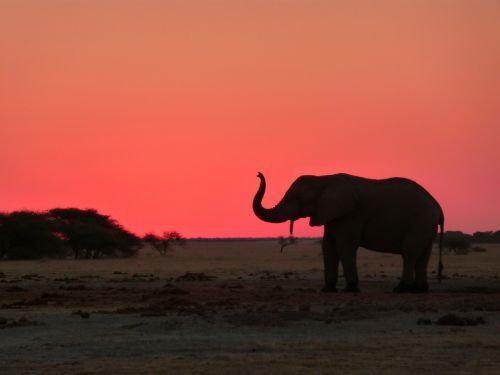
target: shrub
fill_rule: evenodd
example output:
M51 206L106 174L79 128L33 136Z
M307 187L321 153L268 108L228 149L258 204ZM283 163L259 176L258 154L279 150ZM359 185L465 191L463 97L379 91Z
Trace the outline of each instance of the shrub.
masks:
M459 231L449 231L445 232L443 240L443 246L449 250L449 251L453 251L457 254L463 255L468 254L471 243L471 236L467 234L463 233Z
M155 249L163 256L168 252L173 251L173 245L186 246L186 239L179 233L175 231L165 231L161 237L153 233L148 233L144 235L143 240L145 243L149 244Z
M475 246L471 248L471 251L474 252L486 252L487 250L486 248L479 246Z

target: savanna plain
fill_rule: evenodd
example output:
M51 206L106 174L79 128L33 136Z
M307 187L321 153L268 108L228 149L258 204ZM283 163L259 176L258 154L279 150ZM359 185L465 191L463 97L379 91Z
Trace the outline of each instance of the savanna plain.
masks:
M188 245L164 256L147 251L131 259L0 261L0 366L2 374L107 374L111 373L132 374L242 374L253 373L292 374L423 374L498 374L500 370L500 245L485 245L486 251L458 255L453 253L444 253L445 277L441 284L436 278L437 252L435 248L429 264L430 292L426 294L395 294L390 291L397 284L401 268L400 256L359 249L358 260L361 294L321 293L323 271L320 245L313 239L304 239L280 252L278 241L188 241Z

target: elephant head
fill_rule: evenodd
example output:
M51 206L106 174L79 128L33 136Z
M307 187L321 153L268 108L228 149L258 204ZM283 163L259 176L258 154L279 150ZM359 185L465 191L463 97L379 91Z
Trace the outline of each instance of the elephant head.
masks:
M258 218L264 221L274 223L281 223L290 220L290 234L293 234L293 224L295 220L302 218L309 217L311 226L319 226L327 224L335 219L343 216L355 209L358 201L358 196L354 188L345 176L341 174L326 176L315 176L309 175L301 176L293 183L279 202L272 208L263 208L262 201L266 188L266 181L264 175L259 172L257 176L260 180L260 186L253 200L253 211Z

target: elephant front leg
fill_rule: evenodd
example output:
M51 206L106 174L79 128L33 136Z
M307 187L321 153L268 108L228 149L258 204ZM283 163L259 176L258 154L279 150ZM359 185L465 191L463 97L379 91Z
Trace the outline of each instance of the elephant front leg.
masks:
M344 276L346 281L346 286L343 290L343 292L360 292L358 284L358 274L357 270L356 259L358 244L356 241L352 240L352 238L347 236L344 239L341 235L336 238L336 247L339 258L344 272Z
M335 245L335 240L332 235L326 233L326 230L322 242L322 249L324 265L324 277L325 285L323 289L324 292L337 292L336 286L338 277L338 271L339 259Z
M341 291L346 292L360 292L359 285L357 269L356 264L356 259L355 255L349 254L341 258L342 266L344 271L344 275L346 280L346 287Z

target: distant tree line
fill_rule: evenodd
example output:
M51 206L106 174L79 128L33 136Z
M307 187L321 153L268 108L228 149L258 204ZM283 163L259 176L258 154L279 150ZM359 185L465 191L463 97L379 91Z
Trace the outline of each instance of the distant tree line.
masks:
M0 213L0 259L28 259L73 257L77 259L88 259L135 256L145 244L150 244L161 253L171 250L172 244L183 243L184 239L178 232L165 232L163 237L150 234L142 238L127 230L115 220L92 209L64 208L56 208L48 211L38 212L25 210L8 213ZM157 238L157 242L152 240Z
M448 250L457 252L469 249L473 243L476 244L495 244L500 243L500 231L495 231L475 232L471 235L460 231L448 231L444 233L443 240L443 247L447 248Z
M500 230L495 231L475 232L474 232L471 237L471 241L474 243L500 243Z
M127 230L110 216L101 214L93 209L63 208L56 208L48 211L39 212L26 210L7 213L0 213L0 259L26 259L74 257L76 259L84 259L110 257L131 257L136 255L140 249L146 246L156 250L163 256L172 250L176 246L185 246L186 240L181 234L175 231L165 232L160 236L149 232L142 238ZM471 244L495 244L500 243L500 231L488 231L469 234L458 231L448 231L444 233L443 243L444 247L455 252L471 247ZM214 239L198 238L189 241L206 241L215 240L238 241L260 241L264 238ZM279 243L282 249L296 242L296 238L279 237Z

